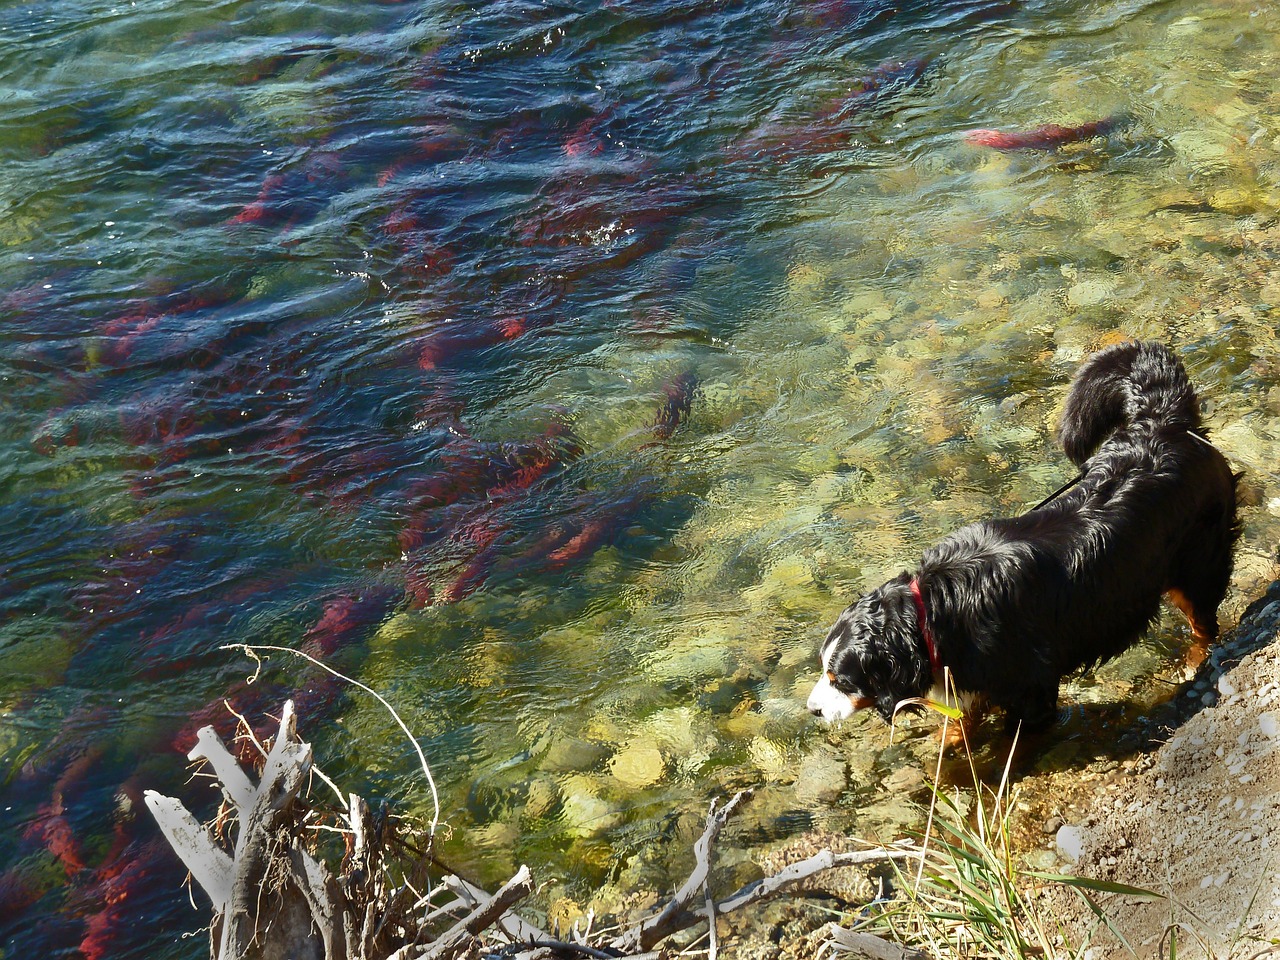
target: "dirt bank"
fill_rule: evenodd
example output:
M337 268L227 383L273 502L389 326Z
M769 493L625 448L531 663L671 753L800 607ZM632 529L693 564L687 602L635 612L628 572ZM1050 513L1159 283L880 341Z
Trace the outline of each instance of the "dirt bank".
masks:
M1141 958L1168 955L1168 929L1177 928L1177 957L1250 957L1280 937L1280 714L1280 646L1276 642L1280 610L1280 584L1273 584L1265 596L1253 604L1196 677L1154 720L1153 749L1090 783L1092 798L1066 815L1051 844L1064 868L1076 874L1135 885L1163 894L1163 899L1103 898L1105 912ZM1072 893L1053 897L1077 937L1093 929L1094 957L1126 956L1128 952Z

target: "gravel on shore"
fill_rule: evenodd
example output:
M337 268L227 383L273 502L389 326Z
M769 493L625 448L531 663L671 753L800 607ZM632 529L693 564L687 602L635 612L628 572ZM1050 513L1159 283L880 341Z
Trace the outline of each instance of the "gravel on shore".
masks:
M1246 610L1235 630L1224 637L1192 681L1152 719L1151 736L1160 746L1112 772L1109 783L1100 783L1080 814L1057 826L1054 845L1063 870L1082 876L1133 885L1162 895L1156 900L1114 895L1100 899L1108 918L1140 958L1169 956L1170 930L1176 932L1178 957L1247 957L1280 940L1280 717L1280 581ZM1075 943L1090 935L1091 957L1129 956L1129 952L1073 891L1058 889L1046 893Z

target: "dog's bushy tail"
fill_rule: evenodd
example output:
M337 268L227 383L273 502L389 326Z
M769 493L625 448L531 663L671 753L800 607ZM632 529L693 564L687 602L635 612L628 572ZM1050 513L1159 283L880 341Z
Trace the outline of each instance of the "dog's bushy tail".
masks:
M1067 398L1059 430L1060 439L1067 456L1078 466L1091 457L1114 430L1144 421L1151 421L1167 427L1199 432L1201 428L1198 399L1182 364L1169 348L1159 342L1128 342L1104 349L1089 359L1076 374Z

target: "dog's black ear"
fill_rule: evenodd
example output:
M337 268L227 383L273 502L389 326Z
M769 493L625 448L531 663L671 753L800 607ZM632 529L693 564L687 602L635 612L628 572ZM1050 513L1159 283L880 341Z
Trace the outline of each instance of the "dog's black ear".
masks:
M878 602L878 664L880 671L877 709L887 718L891 717L895 706L903 700L925 696L932 684L932 670L920 640L914 604L909 587L910 575L904 574L882 588Z

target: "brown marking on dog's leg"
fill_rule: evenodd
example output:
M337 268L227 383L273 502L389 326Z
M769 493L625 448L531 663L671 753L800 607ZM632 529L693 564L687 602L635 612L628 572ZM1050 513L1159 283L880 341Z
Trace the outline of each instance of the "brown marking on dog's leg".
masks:
M950 721L938 728L938 737L945 752L967 745L972 748L977 730L986 716L988 707L984 699L978 699L962 715L960 721Z
M1206 626L1203 620L1198 614L1191 602L1182 591L1175 588L1167 591L1166 596L1170 601L1186 618L1191 628L1194 639L1199 643L1207 644L1214 639L1212 630Z
M1186 618L1192 631L1192 644L1188 649L1184 657L1184 664L1190 672L1196 671L1207 658L1210 644L1215 638L1216 631L1207 627L1191 602L1182 591L1175 588L1167 591L1166 596L1169 600Z
M962 729L963 720L960 721L947 721L937 728L937 737L943 751L950 752L964 745L966 731Z

